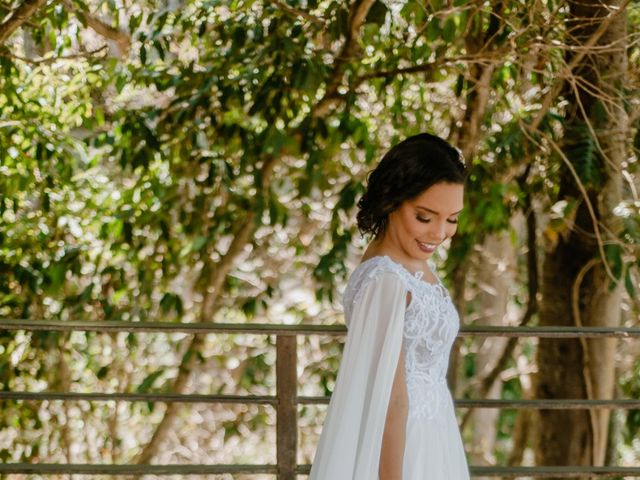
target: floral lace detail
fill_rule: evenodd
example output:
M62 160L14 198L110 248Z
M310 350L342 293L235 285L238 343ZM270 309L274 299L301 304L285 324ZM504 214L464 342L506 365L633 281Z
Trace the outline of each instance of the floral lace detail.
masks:
M405 267L386 256L371 257L359 265L352 274L343 295L343 303L347 327L354 307L360 299L368 283L386 272L395 273L402 279L407 290L411 295L411 301L406 310L403 332L405 352L405 362L406 382L409 401L409 418L435 418L439 413L443 403L451 399L446 382L446 376L450 351L459 329L459 318L446 289L438 279L438 283L428 283L422 280L423 272L410 273Z
M348 328L353 308L360 299L366 289L366 285L377 278L383 273L395 273L400 274L399 267L401 266L392 262L375 261L386 257L374 257L361 263L352 273L349 279L343 295L343 305L345 316L345 320Z

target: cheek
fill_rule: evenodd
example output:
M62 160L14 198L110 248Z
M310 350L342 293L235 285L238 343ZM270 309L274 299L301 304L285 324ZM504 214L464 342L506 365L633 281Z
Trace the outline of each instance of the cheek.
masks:
M401 210L396 212L395 220L397 221L397 225L403 230L405 234L413 235L420 231L421 223L408 211Z
M459 224L452 224L448 223L446 228L447 236L451 237L452 236L456 233L458 225Z
M409 220L406 224L408 233L415 237L420 237L429 229L428 225L413 218Z

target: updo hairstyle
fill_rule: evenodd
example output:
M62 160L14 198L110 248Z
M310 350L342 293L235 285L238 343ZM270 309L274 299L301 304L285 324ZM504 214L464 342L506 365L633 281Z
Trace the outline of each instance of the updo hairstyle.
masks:
M366 191L358 202L357 225L362 235L371 234L376 238L385 232L389 213L395 210L405 201L416 197L433 185L440 183L465 184L467 172L461 152L439 137L427 133L423 133L408 138L394 146L387 152L374 170L369 173Z

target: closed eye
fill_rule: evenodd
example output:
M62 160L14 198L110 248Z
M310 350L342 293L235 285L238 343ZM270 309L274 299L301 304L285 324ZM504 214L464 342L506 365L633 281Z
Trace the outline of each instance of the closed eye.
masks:
M430 223L431 219L425 218L418 216L417 215L416 219L421 222L424 223ZM450 219L446 221L452 224L456 224L458 223L458 219Z

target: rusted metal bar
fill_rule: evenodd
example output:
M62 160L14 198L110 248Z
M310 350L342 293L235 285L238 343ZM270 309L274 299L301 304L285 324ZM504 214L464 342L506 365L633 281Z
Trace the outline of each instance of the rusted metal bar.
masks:
M69 392L12 392L0 391L0 400L17 400L40 401L56 400L67 401L82 401L97 402L116 401L139 402L182 403L216 403L239 404L263 404L276 406L278 399L274 396L229 395L185 394L157 393L101 393L93 392L89 393Z
M630 327L580 327L560 326L528 327L508 326L510 327L485 325L481 326L470 325L461 327L459 336L468 337L527 337L550 338L596 338L601 337L632 338L640 338L640 328Z
M273 465L195 465L191 464L183 465L144 465L74 464L45 464L9 463L0 465L0 475L11 474L38 474L43 475L64 474L105 475L130 475L134 476L151 475L194 475L217 474L277 474L277 467ZM548 466L528 467L474 466L470 466L471 477L492 477L515 478L527 477L544 478L554 477L575 478L587 475L603 478L617 477L632 478L640 478L640 467L625 467L607 466L603 467L579 466L547 467ZM295 470L295 474L306 475L310 470L310 465L298 465Z
M185 395L175 394L141 394L119 393L87 393L65 392L0 392L0 401L12 400L17 401L49 401L53 400L68 401L86 401L93 402L116 401L174 403L217 403L240 404L263 404L277 406L278 402L277 396L223 395L189 394ZM579 399L543 399L521 400L485 399L458 399L454 401L457 408L495 408L518 409L640 409L640 399L619 399L601 400ZM330 396L301 396L294 399L295 404L329 404Z
M278 335L276 342L277 355L276 364L277 414L277 456L278 480L296 480L297 454L297 352L296 348L297 337L293 335Z
M88 331L101 333L108 332L164 333L182 333L255 334L271 335L276 334L286 334L307 335L316 334L340 336L346 334L346 327L342 325L299 325L246 323L248 324L203 322L193 323L169 322L141 322L119 321L66 321L19 319L0 319L0 329L8 330L45 331Z
M515 409L533 409L556 410L573 410L596 409L636 409L640 408L640 400L630 399L607 400L587 399L544 399L522 400L482 399L475 400L465 399L459 399L454 401L457 408L482 408Z
M587 475L591 478L596 477L603 478L618 477L616 478L624 477L625 479L636 478L640 478L640 467L628 467L606 466L601 467L589 466L547 466L525 467L485 466L469 466L471 477L529 478L548 478L552 477L571 478L580 478ZM310 469L310 465L300 465L298 469L298 474L304 475L309 473Z
M56 464L38 463L34 464L22 463L0 464L0 475L9 474L55 474L112 475L129 475L133 476L152 475L181 475L226 474L277 474L277 465L244 465L240 464L196 465L192 464L178 465L122 464L118 465L100 464Z
M528 467L494 467L473 466L469 468L473 477L486 477L519 478L523 477L546 478L582 478L586 475L591 477L596 476L602 478L619 477L630 478L640 478L640 468L636 467L600 467L588 466Z
M8 392L0 391L0 401L12 400L17 401L82 401L97 402L114 401L176 403L214 403L237 404L260 404L278 406L277 396L225 395L187 394L186 395L176 394L147 393L143 394L131 393L87 393L65 392ZM524 409L640 409L640 399L620 399L600 400L578 399L543 399L521 400L486 399L458 399L454 401L456 408L489 408ZM304 404L329 404L330 396L301 396L294 399L295 405Z
M590 409L640 409L640 399L620 399L602 400L580 399L543 399L521 400L485 399L454 399L455 408L487 408L510 409L553 409L557 410ZM323 396L316 397L310 396L298 397L298 404L328 404L331 397Z
M249 334L270 335L274 334L343 336L347 331L345 325L267 324L212 323L208 322L195 323L100 321L70 321L11 319L0 319L0 329L11 330L121 332L162 333L173 333L177 332L188 333ZM470 325L460 327L459 336L502 337L575 338L579 337L592 338L601 337L640 338L640 327L581 327L559 326L531 327Z

